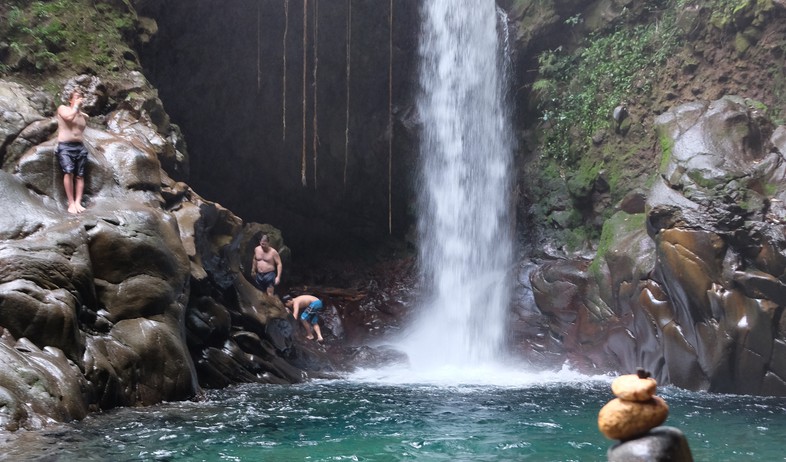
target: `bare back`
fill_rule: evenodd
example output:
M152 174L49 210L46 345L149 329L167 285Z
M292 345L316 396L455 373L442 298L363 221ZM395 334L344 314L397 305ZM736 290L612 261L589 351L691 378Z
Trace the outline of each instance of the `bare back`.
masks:
M300 309L304 307L319 299L317 297L310 295L301 295L293 299L293 304L295 308Z

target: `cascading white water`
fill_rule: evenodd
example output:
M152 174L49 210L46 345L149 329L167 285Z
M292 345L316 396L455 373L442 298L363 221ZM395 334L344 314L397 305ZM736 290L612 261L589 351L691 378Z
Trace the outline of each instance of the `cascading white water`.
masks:
M403 346L413 368L423 370L442 366L473 367L486 365L499 359L504 349L506 312L510 299L509 273L512 263L512 250L510 200L512 143L505 101L505 28L498 29L500 17L494 0L425 0L423 4L423 22L420 46L420 94L417 105L423 121L421 148L421 183L419 213L420 264L427 295L415 328Z

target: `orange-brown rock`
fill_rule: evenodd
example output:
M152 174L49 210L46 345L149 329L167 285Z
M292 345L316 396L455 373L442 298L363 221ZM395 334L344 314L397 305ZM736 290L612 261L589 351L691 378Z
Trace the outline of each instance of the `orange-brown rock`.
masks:
M618 398L613 399L600 410L598 417L598 427L605 436L611 439L626 440L636 437L663 423L667 418L669 408L665 401L657 396L653 396L650 400L642 402L629 401Z
M636 401L640 402L647 401L655 395L657 383L652 377L641 378L636 374L628 374L616 378L611 385L612 391L617 398L629 401Z

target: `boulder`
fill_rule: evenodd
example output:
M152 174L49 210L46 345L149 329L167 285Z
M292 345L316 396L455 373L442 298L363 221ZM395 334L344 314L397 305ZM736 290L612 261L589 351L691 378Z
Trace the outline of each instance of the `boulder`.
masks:
M738 97L726 97L719 100L687 103L662 114L655 119L663 154L659 177L646 197L642 221L620 210L605 224L595 261L567 260L543 263L531 275L535 299L549 332L543 347L588 372L630 370L640 366L651 371L657 381L689 389L733 393L786 395L783 361L777 352L786 339L782 314L786 301L786 230L781 219L786 188L786 127L776 127L757 110L757 104ZM587 267L587 274L565 272L565 268ZM582 317L592 312L595 322L584 322Z
M618 443L608 449L607 458L609 462L692 462L693 458L686 438L683 432L676 428L667 426L662 426L653 429L638 438Z

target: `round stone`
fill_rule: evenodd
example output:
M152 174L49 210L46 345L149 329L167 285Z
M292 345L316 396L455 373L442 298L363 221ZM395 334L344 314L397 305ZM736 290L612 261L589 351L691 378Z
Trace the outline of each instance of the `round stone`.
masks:
M657 383L653 378L641 378L635 374L628 374L616 378L612 383L611 388L615 396L621 399L631 401L647 401L655 395Z
M669 408L665 401L657 396L653 396L649 401L631 401L615 398L605 405L600 411L598 417L598 426L601 432L610 439L627 440L643 434L651 429L660 425L667 419Z

